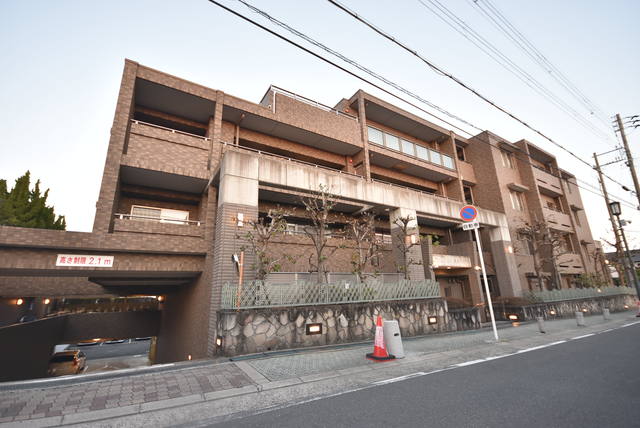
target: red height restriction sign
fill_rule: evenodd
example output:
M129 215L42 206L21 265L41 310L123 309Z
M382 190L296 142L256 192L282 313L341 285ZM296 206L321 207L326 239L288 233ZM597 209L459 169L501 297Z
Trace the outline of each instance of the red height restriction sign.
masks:
M460 211L459 215L462 220L466 222L470 222L475 220L478 214L477 210L474 206L470 205L465 205L467 206L462 207Z

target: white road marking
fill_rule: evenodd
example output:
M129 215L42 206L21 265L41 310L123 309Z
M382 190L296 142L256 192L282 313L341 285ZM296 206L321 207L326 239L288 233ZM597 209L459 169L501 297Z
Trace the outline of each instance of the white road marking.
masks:
M417 372L415 373L414 373L398 377L384 380L380 381L374 382L375 385L382 385L392 383L409 379L415 377L423 376L427 374L424 372Z
M584 338L593 336L596 334L594 333L589 333L591 334L587 334L571 338L571 340L575 340Z
M480 363L486 361L486 359L477 359L479 360L474 360L461 363L455 365L455 367L462 367Z

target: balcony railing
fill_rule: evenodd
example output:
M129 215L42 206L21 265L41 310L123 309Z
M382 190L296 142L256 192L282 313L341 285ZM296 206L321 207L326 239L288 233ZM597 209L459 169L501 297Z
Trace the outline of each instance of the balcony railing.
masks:
M564 289L534 292L529 292L527 297L536 302L551 302L582 299L606 296L625 295L635 295L636 293L634 288L630 287L603 287L601 288Z
M344 281L340 281L327 284L320 284L313 282L299 281L287 283L276 283L261 281L251 281L240 285L232 283L225 283L222 292L222 309L241 309L339 304L360 303L380 301L389 301L440 298L440 286L435 280L402 280L393 284L386 284L381 280L373 280L362 283Z
M171 218L163 217L158 217L138 215L117 213L116 212L115 217L120 219L124 219L142 221L149 221L161 223L175 224L188 225L194 225L199 226L205 224L197 220L183 220Z
M199 135L186 132L150 123L132 119L131 123L137 124L141 124L147 126L164 130L172 133L184 135L196 138L207 141L209 140L209 138Z

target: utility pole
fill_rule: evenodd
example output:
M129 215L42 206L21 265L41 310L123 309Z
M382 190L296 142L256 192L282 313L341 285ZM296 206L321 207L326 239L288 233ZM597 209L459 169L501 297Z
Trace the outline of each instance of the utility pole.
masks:
M593 155L595 162L595 168L598 174L600 183L612 228L614 232L615 238L616 253L623 270L624 282L621 278L621 283L631 284L630 274L627 269L627 261L622 248L622 239L621 239L618 227L611 209L610 201L601 169L596 152Z
M638 199L639 204L638 208L640 209L640 186L634 165L633 161L633 157L629 148L623 123L620 114L616 114L616 118L619 129L623 143L626 155L627 160L627 164L630 169L635 189L636 195Z

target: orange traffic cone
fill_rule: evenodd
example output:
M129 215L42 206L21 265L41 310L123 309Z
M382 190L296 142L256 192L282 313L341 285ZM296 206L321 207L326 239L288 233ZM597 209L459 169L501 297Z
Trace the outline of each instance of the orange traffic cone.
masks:
M376 323L376 328L374 344L374 352L372 353L366 354L366 358L371 359L375 361L384 361L388 360L395 359L395 356L388 354L385 346L384 339L383 327L382 322L382 317L378 315Z

